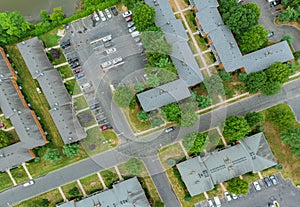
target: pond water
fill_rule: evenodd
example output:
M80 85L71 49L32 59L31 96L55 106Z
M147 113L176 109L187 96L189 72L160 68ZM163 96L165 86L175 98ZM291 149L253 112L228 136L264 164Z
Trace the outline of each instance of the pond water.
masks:
M21 13L27 20L31 22L35 22L40 20L40 10L46 10L50 13L52 12L53 8L61 6L65 14L68 16L72 15L76 10L75 7L77 6L75 5L79 3L79 0L0 0L0 12L9 11L17 11Z

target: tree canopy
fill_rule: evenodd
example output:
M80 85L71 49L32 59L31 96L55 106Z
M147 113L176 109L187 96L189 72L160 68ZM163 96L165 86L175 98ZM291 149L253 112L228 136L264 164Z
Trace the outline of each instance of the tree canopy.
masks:
M240 44L240 48L242 52L249 53L253 51L255 51L259 49L268 42L268 31L261 25L256 25L252 27L252 28L245 32L243 34L241 37Z
M156 53L169 55L172 51L172 46L167 42L166 41L164 37L164 33L161 31L148 31L142 33L141 38L142 41L147 53ZM156 66L156 63L160 61L161 58L159 58L157 62L154 62L153 66ZM168 58L167 56L164 57Z
M259 92L262 87L267 81L267 75L262 71L258 72L256 72L250 73L247 77L246 82L246 86L247 90L251 93L255 93Z
M289 144L290 146L289 148L291 149L293 153L296 157L300 157L300 128L298 127L299 128L295 128L285 131L283 131L280 135L281 138L283 143L285 144Z
M283 104L279 104L277 105L272 107L267 110L267 115L266 113L268 120L269 120L281 131L292 129L290 128L294 126L295 117L293 112L288 105Z
M228 181L227 180L228 185L227 189L229 193L232 193L238 195L247 194L249 190L249 185L246 181L241 179L237 177L232 179Z
M138 118L143 121L147 120L148 119L150 115L146 112L142 110L142 112L141 110L138 114Z
M129 107L130 103L134 97L134 93L133 92L129 87L125 86L118 86L113 94L113 98L117 106L124 108Z
M267 76L267 77L270 81L275 82L283 83L287 81L289 77L290 73L290 69L289 68L286 64L280 62L276 62L269 66L269 67L265 72Z
M137 93L144 91L145 87L144 83L140 82L136 82L134 85L134 90L135 88L136 92L139 92Z
M50 161L54 163L61 159L61 156L58 150L56 149L51 149L49 147L43 157L45 160Z
M0 43L2 43L6 44L11 42L19 38L26 36L26 35L30 29L30 25L20 13L16 12L2 12L4 13L0 13Z
M141 1L137 0L121 0L122 4L127 5L125 6L129 9L133 9L135 5L139 2Z
M203 82L208 92L211 96L216 95L223 95L225 94L223 82L219 75L213 75L209 77L206 77Z
M254 127L263 122L264 122L265 118L264 114L257 112L248 112L247 114L246 112L245 118L247 122L250 127Z
M11 138L10 134L9 134L6 132L2 130L0 130L0 148L3 148L9 145L10 141L9 141Z
M133 20L138 31L143 31L145 30L149 27L154 25L155 19L155 9L150 6L146 4L140 4L134 8L134 13Z
M72 158L70 157L74 157L78 156L79 146L78 144L66 144L68 145L64 145L63 148L63 154L67 155L65 156Z
M197 114L196 113L196 103L192 102L188 102L184 103L180 106L181 110L181 119L180 121L181 127L189 127L195 124L198 118Z
M231 30L237 34L239 35L246 31L258 23L260 13L260 9L256 4L250 3L246 3L248 4L240 5L235 4L237 5L232 4L231 7L226 10L223 11L222 16L223 20L225 23L229 28ZM221 7L222 9L222 4Z
M201 152L205 147L205 143L207 139L207 136L203 134L196 131L193 131L183 137L182 143L185 148L189 153L193 154L197 154Z
M172 103L167 105L166 105L162 107L162 111L164 116L167 121L174 122L178 124L182 123L181 122L181 111L179 105L176 103Z
M125 163L125 167L129 174L137 176L141 176L140 175L143 170L143 166L144 167L142 162L139 160L135 158L131 158L130 160Z
M225 120L223 132L224 137L229 139L233 141L240 140L244 138L251 130L245 118L241 116L230 116Z
M62 7L55 7L57 8L53 8L53 11L51 15L50 16L50 20L54 22L60 23L64 20L65 16L65 15L62 10Z
M270 81L266 82L264 86L263 86L261 90L262 94L266 95L267 96L271 96L277 94L279 91L280 93L281 87L282 89L282 84L278 82L277 82Z

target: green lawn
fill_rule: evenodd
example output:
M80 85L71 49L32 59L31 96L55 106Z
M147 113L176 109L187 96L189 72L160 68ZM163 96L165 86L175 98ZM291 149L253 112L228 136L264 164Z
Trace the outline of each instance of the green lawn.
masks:
M5 189L13 186L13 182L11 180L9 176L6 172L0 172L0 191L4 190Z
M117 146L118 142L118 138L114 131L110 130L106 130L102 132L100 132L99 127L95 127L86 131L87 133L87 138L86 138L80 142L85 151L89 156L93 156L94 155L105 151L113 148ZM104 142L106 140L109 142Z
M185 17L188 24L188 25L193 33L197 31L197 28L195 22L196 24L195 19L194 15L193 17L193 12L194 11L191 10L187 11L183 13Z
M212 57L211 53L209 52L207 52L203 54L205 60L208 66L209 65L210 65L214 63L215 62L213 58Z
M88 176L84 178L80 179L80 181L87 195L91 194L95 192L99 191L103 189L103 187L97 175L98 174L94 174L89 176Z
M164 168L164 169L168 169L172 167L173 166L170 166L172 162L169 160L173 160L175 161L174 164L178 162L184 158L185 158L185 155L179 143L177 143L161 148L158 154L160 160Z
M60 72L62 78L65 79L71 77L73 77L73 73L70 67L68 66L70 65L66 65L62 66L56 69Z
M57 30L58 32L59 27L56 28L42 35L38 36L38 38L44 42L46 48L52 47L57 45L59 44L58 41L61 37L57 35Z
M144 130L150 129L150 120L142 121L138 118L138 114L141 110L141 109L137 104L135 108L136 109L124 109L123 111L130 125L132 130L135 132L146 131Z
M42 117L40 121L42 125L44 130L48 132L48 137L51 137L52 144L56 146L62 146L63 142L59 133L50 115L49 111L50 107L44 95L42 94L38 94L35 87L39 87L37 81L33 79L19 51L15 45L11 46L7 46L7 49L10 55L10 57L15 66L18 73L18 78L19 76L18 83L23 87L22 92L25 98L32 106L38 117Z
M57 205L55 204L62 203L63 201L63 199L58 189L54 189L54 190L48 192L37 196L35 197L22 202L14 207L32 207L36 202L41 200L44 199L46 199L51 202L50 203L49 207L54 207Z
M100 172L101 177L102 177L105 184L108 188L111 188L114 182L119 181L118 176L114 168L111 168Z
M49 50L47 53L47 55L50 61L53 65L58 65L62 63L65 63L66 61L66 59L63 53L62 49L58 48L57 48L53 50L57 50L61 53L60 54L59 58L54 58L51 54Z
M20 167L17 167L13 169L10 170L13 177L18 184L22 183L26 181L30 180L23 167L22 166L18 166Z
M198 35L196 35L194 36L197 43L201 51L205 51L209 49L209 47L208 47L206 42L205 42L203 38L201 41L201 37Z
M77 182L74 182L67 184L63 186L62 185L62 189L67 199L70 200L80 197L84 196L83 195L81 191L79 186L78 186ZM79 191L79 195L78 196L74 196L70 195L69 191L75 187L77 187Z
M0 147L0 149L13 144L18 142L19 140L19 138L15 130L16 129L12 129L8 131L6 131L4 132L7 140L8 140L8 143Z
M79 86L76 81L76 79L72 79L72 80L67 81L64 83L66 88L68 91L70 95L76 95L82 93L82 92Z
M81 125L81 126L86 127L88 127L96 124L97 123L95 119L91 110L89 109L84 111L83 111L78 114L77 115L79 121Z
M195 56L196 61L199 67L200 68L204 67L204 62L203 64L202 60L200 56ZM205 75L205 77L206 77L206 76Z
M4 124L4 128L7 129L13 126L10 120L11 119L7 119L3 116L1 116L0 118L0 122L1 120Z
M74 98L73 99L73 107L75 111L77 111L83 109L88 108L88 105L84 96L82 94L81 96Z

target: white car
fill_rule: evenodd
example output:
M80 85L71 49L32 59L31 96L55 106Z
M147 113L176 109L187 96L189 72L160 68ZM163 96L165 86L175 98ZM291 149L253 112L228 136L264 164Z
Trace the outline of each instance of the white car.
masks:
M101 66L102 68L106 68L112 65L112 62L111 61L107 61L101 64Z
M226 199L228 202L232 200L232 199L229 193L228 192L224 192L224 195Z
M261 190L261 188L258 182L256 181L254 182L253 183L253 184L255 188L257 191Z
M129 28L133 26L134 26L134 22L132 21L127 23L127 27Z
M102 38L102 40L103 42L107 42L111 40L112 40L112 35L108 35Z
M112 61L113 64L115 64L119 63L123 61L122 57L116 57L118 58L114 58Z
M101 19L104 23L106 20L106 18L103 12L99 10L98 11Z
M132 12L130 10L122 14L124 18L128 17L132 15Z
M109 19L113 17L112 16L109 10L109 9L106 8L105 11L106 14Z
M131 33L135 31L136 29L136 27L134 26L130 28L129 29L130 34Z
M232 196L233 200L237 200L238 198L239 197L235 194L232 194Z
M118 50L115 48L109 48L111 49L107 49L106 52L108 54L110 54L116 52Z
M99 21L100 19L97 13L96 12L95 10L93 15L95 20L95 21Z
M32 180L29 181L23 184L23 187L27 187L33 185L35 182Z
M213 200L207 200L207 201L209 205L209 207L215 207L212 201Z

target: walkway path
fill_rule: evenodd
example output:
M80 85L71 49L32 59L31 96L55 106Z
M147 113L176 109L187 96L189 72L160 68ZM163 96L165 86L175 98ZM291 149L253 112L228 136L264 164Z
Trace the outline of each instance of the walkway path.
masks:
M15 187L17 184L10 171L10 169L7 169L6 171L8 174L10 178L14 185ZM0 206L1 206L1 205L0 204Z
M100 173L98 172L97 171L97 175L104 189L107 189L107 187Z
M65 192L63 192L61 187L58 187L58 189L62 197L65 202L68 201L64 193Z
M86 130L84 131L86 131L90 129L95 127L99 127L99 125L97 124L93 124L95 125L92 125L88 127L83 128Z
M118 176L119 180L123 180L123 178L117 166L114 166L114 168Z
M46 48L45 49L46 52L52 49L55 49L60 48L60 45L57 45L52 47Z
M80 181L81 180L77 180L77 183L79 187L82 192L84 197L88 196L87 195Z
M82 112L90 109L91 108L88 107L84 108L80 110L76 111L76 115Z
M13 126L9 128L5 128L1 130L8 132L6 131L9 131L15 129L15 127Z
M75 79L75 77L73 76L68 78L67 78L63 80L63 83L67 82L67 81Z
M24 169L30 180L32 180L33 179L30 173L27 168L26 163L22 163L22 165Z
M69 64L68 62L66 62L56 65L54 65L54 68L58 68Z

